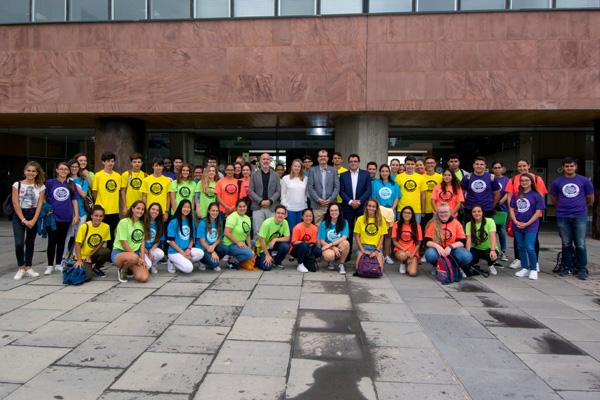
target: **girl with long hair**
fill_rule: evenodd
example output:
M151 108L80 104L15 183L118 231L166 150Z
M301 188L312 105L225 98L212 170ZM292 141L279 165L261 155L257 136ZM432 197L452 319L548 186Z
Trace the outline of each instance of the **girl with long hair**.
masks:
M239 268L235 263L249 260L254 257L254 253L251 248L252 244L250 239L251 225L251 220L247 213L249 208L248 203L245 199L239 199L236 203L236 210L228 216L225 222L225 226L223 243L227 248L227 253L230 257L228 264L228 269L235 269ZM232 258L237 260L233 262Z
M214 202L209 205L207 215L205 218L199 220L196 230L195 241L195 247L201 249L204 253L201 263L216 272L221 271L220 265L220 261L227 253L227 248L223 245L224 229L219 207L218 203ZM203 266L199 267L202 271Z
M288 212L287 219L290 229L293 229L302 219L303 210L307 209L307 184L308 180L305 176L300 159L294 159L291 164L290 173L281 179L281 204L285 206Z
M227 164L224 171L225 172L225 176L217 182L214 192L217 197L217 202L221 211L226 216L235 211L235 206L240 194L240 189L238 185L238 180L234 176L234 166L231 164Z
M193 263L200 261L204 257L204 252L200 249L194 247L194 224L192 212L192 205L189 200L185 199L181 201L168 225L166 234L169 247L168 250L168 258L167 269L169 273L175 273L177 269L185 273L191 273L193 270Z
M414 211L411 206L405 206L400 212L400 217L394 224L392 238L394 249L394 254L396 258L400 263L399 270L400 274L407 274L413 277L417 275L419 252L419 248L422 241L422 232L420 224L417 223Z
M78 230L87 220L87 214L84 203L89 189L88 181L80 175L81 168L77 160L73 159L67 162L70 172L67 182L73 182L75 191L77 192L77 202L79 214L79 219L78 224L72 224L69 229L65 241L63 256L63 260L67 258L72 246L75 241L71 242L75 237Z
M486 218L483 209L480 205L475 205L471 210L471 219L466 225L466 249L470 251L473 257L471 266L475 266L481 258L487 261L490 274L497 275L497 271L494 264L498 257L496 238L497 226L492 218Z
M195 191L198 197L196 203L196 211L198 218L205 218L209 204L216 201L215 188L218 179L218 175L216 167L210 166L204 169L202 180L196 185Z
M357 266L362 256L371 257L376 257L382 269L384 264L384 257L382 253L383 242L384 236L388 230L387 224L381 214L379 207L379 203L373 199L369 199L365 205L364 214L357 218L354 228L355 235L354 239L359 251L355 262Z
M149 206L144 218L144 228L145 246L146 252L145 261L148 268L154 274L158 273L157 265L164 256L164 252L162 249L165 236L165 227L162 207L159 203L155 202Z
M322 256L322 249L317 245L318 229L314 224L314 215L312 209L308 208L302 211L302 222L297 224L293 229L291 240L293 246L290 252L290 254L298 260L298 264L297 271L303 273L309 272L309 270L305 267L304 262L310 252L315 259Z
M451 207L451 216L456 217L465 200L462 188L460 182L454 173L450 169L446 168L442 174L442 182L438 185L435 186L432 192L432 207L435 214L440 204L444 203Z
M144 242L145 235L144 216L146 209L145 203L140 200L136 200L128 210L126 217L120 220L116 229L113 249L111 255L112 262L119 268L118 280L123 283L127 282L129 271L133 274L135 280L142 283L147 281L149 277L148 269L145 261L146 253Z
M318 240L320 241L323 259L328 262L328 269L333 270L337 269L334 263L337 259L339 263L337 267L341 275L346 273L344 265L350 251L350 245L348 241L349 233L349 226L347 222L344 218L340 206L336 203L330 203L319 227L318 236Z
M194 195L196 187L193 177L193 170L191 165L185 162L177 174L177 178L171 182L169 193L171 209L171 214L174 214L179 204L184 200L188 200L192 205L192 210L194 203Z

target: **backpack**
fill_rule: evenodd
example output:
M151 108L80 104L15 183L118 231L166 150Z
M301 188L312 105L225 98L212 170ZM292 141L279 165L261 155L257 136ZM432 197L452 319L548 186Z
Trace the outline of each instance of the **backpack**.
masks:
M316 264L316 259L312 251L309 251L306 255L304 259L304 265L309 272L316 272L318 269L317 262Z
M437 261L436 266L436 278L441 284L445 285L450 284L455 282L459 282L462 280L462 276L459 265L456 259L451 255L449 256L440 256Z
M11 186L11 191L2 204L2 210L9 220L13 217L15 213L14 208L12 202L12 188ZM17 189L18 193L18 197L20 193L21 184L21 181L18 181L18 187Z
M376 257L372 257L364 255L361 255L360 259L356 268L356 274L361 277L368 278L380 278L383 274L382 269Z

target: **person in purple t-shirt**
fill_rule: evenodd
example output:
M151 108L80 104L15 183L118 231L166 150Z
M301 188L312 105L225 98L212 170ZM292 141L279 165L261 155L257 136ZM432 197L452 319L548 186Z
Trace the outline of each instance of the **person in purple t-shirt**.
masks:
M498 223L503 219L506 219L508 211L508 195L505 190L508 182L509 182L509 178L503 175L504 171L504 164L500 161L494 161L492 164L492 170L494 175L494 179L498 184L500 188L499 200L496 206L495 218L497 233L499 240L501 252L499 256L501 261L509 261L506 254L507 244L506 222L502 224ZM502 213L502 219L500 216Z
M577 263L577 271L579 279L585 280L588 276L586 244L585 240L587 232L587 206L594 204L594 187L589 179L577 173L577 161L573 158L567 157L562 161L563 175L553 181L550 190L552 201L556 208L557 221L562 244L563 268L560 275L564 276L573 275L573 248L574 246Z
M545 208L545 203L543 198L537 191L533 184L533 177L529 174L521 174L518 192L511 197L509 212L514 228L514 233L521 258L521 263L522 269L514 274L518 277L523 277L527 276L531 279L538 280L537 266L537 257L535 249L535 243L542 213Z
M486 167L486 159L483 157L476 157L473 166L473 174L463 177L461 182L461 186L465 195L465 223L470 220L471 210L476 205L482 206L486 218L493 218L494 210L495 206L498 202L500 197L500 187L492 175L485 171Z
M71 224L77 225L79 219L78 202L78 195L73 182L67 180L70 170L69 166L64 162L59 162L56 168L56 178L47 180L45 184L46 186L46 202L52 206L52 211L55 217L57 230L49 232L48 237L47 255L48 265L45 271L45 275L51 274L54 268L55 262L57 271L62 271L62 260L65 244L65 240Z

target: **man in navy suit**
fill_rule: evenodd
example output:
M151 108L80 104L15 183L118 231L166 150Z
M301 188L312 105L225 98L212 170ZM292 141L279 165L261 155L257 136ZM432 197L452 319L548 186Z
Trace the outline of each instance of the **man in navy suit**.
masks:
M360 165L360 157L356 154L351 154L348 158L349 171L340 174L340 195L342 198L342 210L344 218L347 220L349 227L349 240L351 248L353 244L353 233L356 218L364 213L364 207L366 203L371 196L372 189L370 175L366 170L359 169Z

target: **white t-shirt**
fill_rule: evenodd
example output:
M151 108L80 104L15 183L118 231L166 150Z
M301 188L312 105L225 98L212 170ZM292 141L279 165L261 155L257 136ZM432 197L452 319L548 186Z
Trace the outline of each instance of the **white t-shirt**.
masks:
M46 188L45 185L37 186L33 184L27 184L21 183L20 187L19 198L19 204L21 209L25 209L36 208L41 192L45 191ZM14 188L19 188L19 183L15 182L13 185Z
M307 208L307 183L308 179L306 175L302 181L298 178L291 179L288 174L281 179L281 203L290 211L295 211L293 212L301 211Z

